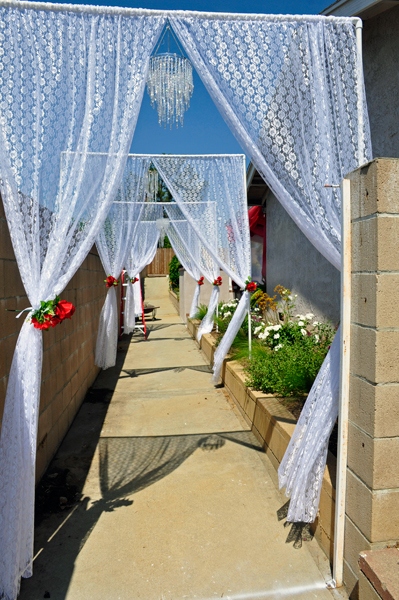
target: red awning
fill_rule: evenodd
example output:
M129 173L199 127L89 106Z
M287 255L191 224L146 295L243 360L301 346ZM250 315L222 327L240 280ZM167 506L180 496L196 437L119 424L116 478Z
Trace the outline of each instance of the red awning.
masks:
M261 206L256 206L249 209L248 212L249 223L250 231L252 235L257 235L263 237L264 235L264 231L265 227L266 219Z

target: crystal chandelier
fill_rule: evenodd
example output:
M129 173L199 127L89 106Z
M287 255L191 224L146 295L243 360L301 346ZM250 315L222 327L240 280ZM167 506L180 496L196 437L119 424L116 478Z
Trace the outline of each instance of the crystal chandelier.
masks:
M150 58L149 71L147 81L147 88L151 101L152 107L157 109L160 127L163 123L165 127L169 125L171 129L174 122L178 128L179 120L182 127L183 125L183 116L189 105L193 90L192 66L189 60L184 57L176 38L170 28L169 24L167 24L165 31L157 48L154 55ZM174 53L169 53L169 33L171 33L182 55L180 56ZM168 52L157 54L157 52L167 31L168 35Z

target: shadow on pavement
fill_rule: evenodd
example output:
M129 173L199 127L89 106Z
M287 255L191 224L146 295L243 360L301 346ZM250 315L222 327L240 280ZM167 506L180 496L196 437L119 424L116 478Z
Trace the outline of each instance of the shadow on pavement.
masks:
M213 373L211 367L207 365L191 365L187 366L175 367L176 366L168 367L151 368L131 369L124 369L121 371L131 378L149 374L157 373L161 372L172 371L176 373L180 373L187 369L188 370L193 370L199 372ZM119 378L122 379L127 376L123 375Z
M302 522L290 522L286 521L284 524L284 528L290 528L286 539L286 543L290 543L293 542L293 547L296 549L300 549L302 547L302 543L307 541L311 541L313 537L313 533L311 530L311 524ZM288 500L277 512L278 522L287 518L290 501Z
M240 444L259 452L265 451L249 431L235 431L206 434L177 435L148 437L107 437L98 439L99 459L99 473L101 498L92 503L87 495L60 516L52 530L47 529L46 535L37 536L33 578L22 581L20 600L36 600L36 598L50 597L56 600L65 600L76 560L103 513L114 511L122 507L131 506L134 501L131 496L172 473L176 469L197 450L208 452L216 451L224 446L227 441ZM86 477L91 461L78 461L75 469L70 470L71 478L76 475L75 471L81 471L86 468ZM52 465L49 470L50 476L54 470Z

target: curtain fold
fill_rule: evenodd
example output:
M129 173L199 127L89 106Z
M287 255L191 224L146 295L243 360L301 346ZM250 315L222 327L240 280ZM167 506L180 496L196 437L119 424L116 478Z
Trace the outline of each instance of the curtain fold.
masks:
M0 8L0 22L3 39L0 84L0 189L14 251L23 283L32 308L37 309L42 301L52 300L62 292L87 255L105 219L120 182L130 146L144 90L150 55L165 21L163 17L126 17L118 15L41 11L14 4ZM42 333L25 320L18 339L10 372L4 410L0 445L0 598L16 600L21 578L32 575L35 464L42 361Z
M339 184L346 174L372 158L370 131L361 63L358 58L355 27L351 19L333 19L325 17L298 17L294 20L282 17L258 20L204 16L197 18L190 16L171 16L171 25L224 119L263 178L294 221L311 242L336 268L340 270L341 238L340 210L341 204L340 190L324 185ZM306 521L309 517L308 497L314 498L313 515L317 513L321 478L311 478L309 474L325 462L324 448L312 447L310 436L293 436L287 449L285 465L279 472L281 487L287 480L293 501L288 513L288 521ZM332 383L337 380L339 364L328 355L318 375L332 393L325 393L325 386L312 390L308 402L322 408L317 412L318 424L327 444L330 433L327 407L332 401L338 413L338 388ZM296 470L296 461L303 451L308 457L305 474ZM309 482L312 490L304 490L303 481Z
M154 258L157 250L160 233L156 225L156 220L162 217L163 211L161 206L154 203L145 203L143 209L139 222L132 240L130 249L126 257L125 265L129 278L126 296L124 321L125 333L130 333L134 330L136 316L140 314L142 309L141 304L142 299L141 288L140 273ZM130 280L137 277L139 279L133 285Z
M173 249L183 267L194 280L199 281L202 272L207 280L211 283L219 276L219 269L218 265L203 245L195 231L193 226L187 221L178 205L175 204L165 205L165 210L170 220L170 225L168 231L168 236ZM206 319L206 327L202 322L197 334L197 339L199 342L204 332L208 333L213 329L214 312L217 306L213 302L214 308L211 313L211 306L212 302L209 303ZM197 282L191 305L189 315L192 319L197 312L199 303L200 293L200 287ZM199 222L195 226L200 227Z

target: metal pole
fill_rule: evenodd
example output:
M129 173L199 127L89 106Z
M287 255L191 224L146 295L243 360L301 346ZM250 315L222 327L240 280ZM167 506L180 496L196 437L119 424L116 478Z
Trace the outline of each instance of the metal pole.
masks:
M120 312L120 321L119 336L119 340L120 338L121 340L124 329L124 289L123 291L124 283L124 276L125 270L122 270L121 275L121 291Z
M343 584L344 546L347 469L349 399L350 367L351 300L351 217L350 180L344 179L341 185L342 208L341 221L342 227L341 282L341 339L340 362L340 387L339 410L336 491L334 547L333 558L333 585L340 588ZM362 33L363 23L359 18L356 23L357 59L357 100L358 122L358 166L365 163L364 149L364 116L362 40Z
M251 359L252 355L252 340L251 321L250 302L251 297L249 293L248 315L248 337L249 355L249 359Z
M342 234L341 277L341 321L340 325L341 335L340 366L340 387L338 433L337 472L335 507L335 524L333 566L333 581L334 587L341 587L343 582L344 541L347 471L348 436L349 391L350 375L350 345L351 323L351 214L350 191L350 180L344 179L341 186L342 194Z
M364 148L364 105L363 74L362 42L362 34L363 24L360 18L356 23L357 59L358 57L357 72L357 99L358 121L358 165L360 166L365 163Z

